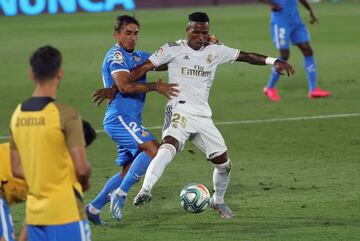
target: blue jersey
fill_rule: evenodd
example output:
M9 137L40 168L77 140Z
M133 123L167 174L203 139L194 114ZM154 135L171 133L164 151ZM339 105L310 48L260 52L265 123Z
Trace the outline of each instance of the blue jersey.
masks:
M277 49L289 49L290 43L297 44L308 42L310 41L310 36L308 32L306 27L302 21L298 9L298 5L297 0L272 0L273 3L278 4L281 8L281 10L277 12L272 11L271 24L271 28L272 38L273 42Z
M114 85L114 81L112 77L112 73L123 71L129 72L137 66L144 63L150 55L149 53L141 51L135 51L131 54L117 44L108 51L104 59L102 66L102 75L103 79L104 87L110 87ZM104 120L104 124L111 122L119 115L124 114L141 123L141 114L143 110L144 106L145 98L145 93L135 94L123 94L118 92L115 98L107 108ZM146 76L144 76L136 82L145 83L146 81Z
M302 22L298 9L298 0L272 0L273 3L277 4L282 8L280 11L276 12L272 11L271 23L282 23L295 24L302 23Z

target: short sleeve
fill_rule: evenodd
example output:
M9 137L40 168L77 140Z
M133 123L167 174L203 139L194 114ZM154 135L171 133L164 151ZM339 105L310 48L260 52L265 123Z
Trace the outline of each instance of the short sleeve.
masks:
M58 108L60 112L61 126L62 131L63 129L66 144L69 150L73 148L81 146L85 146L85 143L83 130L81 117L79 113L73 109L74 108L64 106L56 102L55 104Z
M125 59L125 58L122 52L118 50L117 50L110 54L108 58L109 66L111 73L112 74L123 71L128 72L130 72L129 67L126 62Z
M231 63L235 61L238 57L240 53L240 50L228 47L222 44L219 50L219 64Z
M173 57L171 50L168 44L165 44L152 54L149 58L150 61L157 67L161 65L169 63L170 61Z

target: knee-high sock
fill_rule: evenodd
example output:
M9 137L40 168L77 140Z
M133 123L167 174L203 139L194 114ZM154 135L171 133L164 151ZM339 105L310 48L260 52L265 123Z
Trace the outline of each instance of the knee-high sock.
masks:
M311 91L315 89L317 84L317 69L314 57L312 56L306 56L308 57L304 57L304 64L307 77L308 81L309 89Z
M142 190L145 190L150 192L152 188L161 176L164 170L168 164L172 161L176 154L176 150L174 146L170 144L163 144L159 149L156 156L154 158L149 166L145 176L143 185L142 186Z
M151 162L152 158L144 152L140 152L142 153L138 154L132 163L127 173L124 178L123 182L121 183L120 188L124 195L126 195L131 187L144 175L148 167Z
M97 209L95 212L100 212L100 211L105 205L107 203L110 201L109 196L110 193L114 190L120 186L123 180L120 174L118 173L116 174L110 178L108 180L101 191L99 193L96 197L91 203L91 205Z
M225 193L227 189L230 178L231 162L229 159L228 161L222 164L214 164L213 181L214 188L215 192L213 196L215 204L220 204L224 203L224 199Z

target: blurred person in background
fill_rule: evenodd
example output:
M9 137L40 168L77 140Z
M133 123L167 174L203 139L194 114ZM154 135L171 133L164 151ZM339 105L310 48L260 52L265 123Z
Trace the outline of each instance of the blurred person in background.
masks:
M319 88L317 83L318 79L317 67L315 61L313 51L310 45L310 36L307 29L300 16L298 8L298 0L261 0L259 1L269 5L272 12L271 17L271 27L272 39L275 46L279 51L281 60L287 61L290 56L290 43L297 45L304 57L304 64L307 77L309 90L308 95L309 98L321 98L330 96L331 92ZM270 101L280 101L281 97L275 87L281 75L273 68L267 85L263 91ZM306 0L299 0L302 5L309 11L310 17L310 23L312 24L319 23L311 7Z
M32 97L19 104L12 116L10 124L10 152L12 173L15 178L25 179L28 189L26 201L26 220L28 237L28 241L91 241L91 235L90 228L86 219L82 198L84 192L90 188L89 180L91 173L91 168L87 161L85 149L85 142L80 114L72 108L64 105L56 100L57 91L63 77L64 72L61 67L62 55L55 47L45 46L36 50L30 57L30 75L35 84L35 88Z

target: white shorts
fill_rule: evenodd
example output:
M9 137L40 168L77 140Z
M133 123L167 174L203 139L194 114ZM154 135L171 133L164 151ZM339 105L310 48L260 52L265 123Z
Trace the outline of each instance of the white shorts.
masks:
M174 110L170 104L165 107L165 119L163 128L162 137L163 138L167 136L172 136L180 142L180 147L178 151L183 150L185 143L188 139L192 141L195 146L203 153L204 153L207 159L211 159L220 155L224 153L227 149L225 142L221 134L214 124L210 117L193 116L175 107Z

